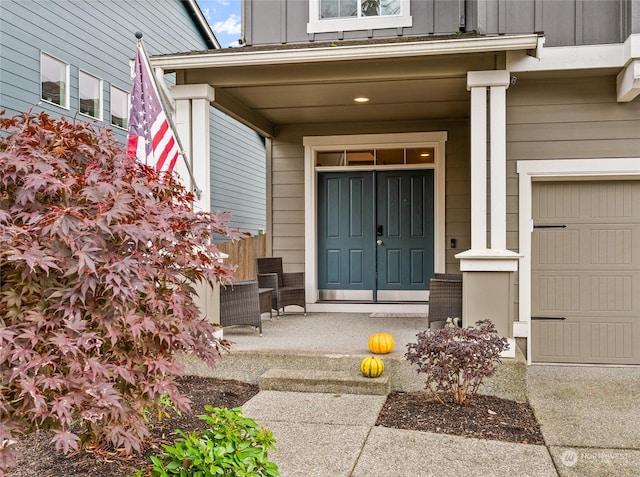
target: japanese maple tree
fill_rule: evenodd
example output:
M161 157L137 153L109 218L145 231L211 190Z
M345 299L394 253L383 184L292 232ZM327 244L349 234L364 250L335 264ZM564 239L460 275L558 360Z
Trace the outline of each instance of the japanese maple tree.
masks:
M189 400L179 392L173 377L184 372L176 354L190 352L212 365L226 344L213 337L214 326L202 318L194 301L196 284L230 279L233 271L215 259L218 249L213 243L214 234L235 238L239 235L228 227L228 214L193 212L192 196L173 176L161 176L154 170L130 159L108 130L97 130L87 124L52 119L44 113L38 116L27 114L10 118L0 115L0 477L14 458L11 440L21 433L42 429L53 429L56 448L66 453L86 443L121 448L126 452L138 451L149 432L143 415L161 396L168 397L179 410L189 412Z

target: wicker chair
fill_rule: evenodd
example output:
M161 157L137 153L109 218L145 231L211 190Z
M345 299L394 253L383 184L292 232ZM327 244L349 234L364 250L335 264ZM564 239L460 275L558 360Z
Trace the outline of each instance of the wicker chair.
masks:
M257 329L262 337L261 311L260 307L258 281L254 280L247 280L245 281L238 281L220 288L220 323L222 327L239 326L251 326Z
M442 327L448 318L452 318L457 317L462 318L462 275L454 274L437 274L430 281L429 313L428 314L429 327L431 328L434 323L437 327Z
M292 305L296 305L303 308L306 316L306 305L304 284L304 272L299 272L283 273L282 257L263 257L256 259L256 268L258 281L260 288L269 288L273 289L272 296L272 308L276 310L279 317L281 309L283 314L285 313L285 306Z

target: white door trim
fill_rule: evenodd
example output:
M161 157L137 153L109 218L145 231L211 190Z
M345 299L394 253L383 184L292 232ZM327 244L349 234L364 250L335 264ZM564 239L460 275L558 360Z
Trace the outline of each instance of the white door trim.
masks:
M302 138L305 151L304 167L305 189L305 289L309 311L331 311L331 306L315 305L318 301L317 261L317 173L314 160L316 151L339 149L377 148L384 147L414 147L427 146L435 148L434 169L434 192L435 196L434 239L434 267L436 272L445 272L445 144L447 140L447 132L434 132L322 136L309 136Z
M531 234L533 230L532 211L532 181L572 180L601 180L640 179L640 157L630 158L577 159L557 160L528 160L518 161L516 166L519 177L519 252L522 256L519 269L519 321L514 322L514 337L527 337L527 361L531 365Z

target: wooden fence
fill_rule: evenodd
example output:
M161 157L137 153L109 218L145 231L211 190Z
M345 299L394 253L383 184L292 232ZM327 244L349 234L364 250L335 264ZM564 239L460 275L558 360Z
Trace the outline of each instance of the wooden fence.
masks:
M239 280L256 279L255 260L258 257L264 257L266 254L266 235L263 234L254 236L234 242L227 242L217 245L220 251L229 255L229 259L226 259L226 263L232 266L237 265L237 268L234 274L235 280Z

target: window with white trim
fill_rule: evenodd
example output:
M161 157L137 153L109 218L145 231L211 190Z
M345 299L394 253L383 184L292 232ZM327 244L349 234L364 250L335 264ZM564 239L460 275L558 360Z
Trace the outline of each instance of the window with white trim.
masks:
M99 120L102 120L102 103L103 99L102 90L102 80L81 70L79 73L79 111L83 114Z
M316 33L338 31L361 30L388 28L408 27L412 26L412 19L410 15L410 0L309 0L309 22L307 26L307 33Z
M111 120L111 125L121 128L126 129L128 128L129 114L129 94L123 90L112 85L110 90Z
M359 166L391 166L414 165L423 165L434 164L435 158L435 146L426 146L417 148L402 148L398 147L388 148L375 148L363 150L359 149L351 150L347 149L320 151L316 152L316 167Z
M42 100L52 103L67 109L69 108L69 64L68 64L41 51L41 96Z

